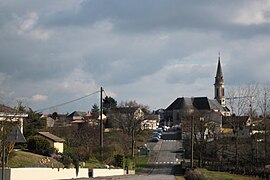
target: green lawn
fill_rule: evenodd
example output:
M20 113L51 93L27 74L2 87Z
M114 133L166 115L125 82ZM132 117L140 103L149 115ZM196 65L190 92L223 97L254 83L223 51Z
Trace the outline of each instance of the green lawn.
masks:
M148 164L149 156L140 156L136 158L136 167L135 168L136 172L139 172L143 171L144 167Z
M182 176L176 176L176 180L184 180L186 179Z
M259 178L243 176L239 175L232 174L224 172L209 171L205 169L196 169L196 171L197 171L204 175L210 179L217 180L259 180Z
M97 160L95 159L89 159L89 160L85 162L85 166L83 167L91 169L96 168L104 168L104 164L103 164Z
M63 167L63 164L62 164L54 159L53 158L40 155L28 152L22 151L18 150L20 151L14 151L10 156L9 161L7 165L9 167Z

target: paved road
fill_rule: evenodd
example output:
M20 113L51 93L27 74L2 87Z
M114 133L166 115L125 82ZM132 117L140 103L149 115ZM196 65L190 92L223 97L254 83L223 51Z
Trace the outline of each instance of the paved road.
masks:
M181 145L182 147L182 144L178 139L175 132L165 132L167 133L163 133L163 140L159 141L153 148L151 152L151 157L150 162L153 166L153 170L152 174L173 174L172 169L174 165L177 165L181 163L180 154L176 152Z
M163 140L160 141L156 143L148 143L148 145L151 151L150 152L150 168L147 174L144 174L127 177L120 178L120 179L135 180L175 180L174 171L173 173L174 166L179 165L181 161L181 159L180 155L177 151L179 147L183 147L181 142L177 136L176 132L165 132L167 133L163 133Z
M182 160L180 155L177 151L179 147L182 147L182 143L176 133L177 132L167 132L163 133L163 139L158 142L150 142L147 144L150 149L150 161L149 166L145 168L149 170L146 173L134 175L109 177L97 178L88 178L91 179L114 180L118 179L127 180L175 180L175 178L173 170L175 166L180 164L181 160Z

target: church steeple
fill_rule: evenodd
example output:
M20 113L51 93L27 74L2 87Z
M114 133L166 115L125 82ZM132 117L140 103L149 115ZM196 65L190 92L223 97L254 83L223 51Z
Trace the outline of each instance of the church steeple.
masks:
M223 107L226 107L225 97L224 86L224 81L222 71L220 59L220 55L219 53L218 61L217 70L216 74L214 87L215 91L214 90L215 98Z
M215 76L216 81L214 82L220 81L224 81L223 78L222 70L220 60L220 55L218 58L218 64L217 68L216 77Z

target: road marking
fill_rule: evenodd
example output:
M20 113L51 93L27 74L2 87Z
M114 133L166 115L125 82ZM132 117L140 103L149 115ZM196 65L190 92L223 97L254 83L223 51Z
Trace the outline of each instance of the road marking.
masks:
M175 142L177 140L164 140L162 141L169 142Z
M182 162L177 161L179 162L174 161L176 162L155 162L155 164L180 164Z

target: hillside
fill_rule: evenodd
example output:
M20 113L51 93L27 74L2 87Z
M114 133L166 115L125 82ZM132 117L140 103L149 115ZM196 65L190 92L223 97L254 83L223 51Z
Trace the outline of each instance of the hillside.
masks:
M61 167L59 168L63 167L63 164L50 157L48 157L32 153L18 150L19 151L14 151L10 156L9 161L7 166L10 167L54 167L56 168Z

